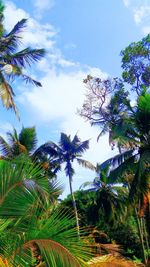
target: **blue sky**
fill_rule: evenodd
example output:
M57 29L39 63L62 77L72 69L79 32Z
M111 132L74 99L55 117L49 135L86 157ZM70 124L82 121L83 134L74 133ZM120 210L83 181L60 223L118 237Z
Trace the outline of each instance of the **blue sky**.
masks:
M39 145L49 140L58 141L61 131L73 135L77 132L80 137L84 140L90 138L91 147L84 157L94 163L101 162L115 153L109 148L107 136L104 136L97 144L96 139L99 132L99 128L91 128L89 124L76 115L76 109L81 107L84 97L85 89L82 82L88 73L96 76L107 77L107 75L117 77L121 72L121 64L120 51L127 46L130 42L137 41L150 32L150 0L43 0L13 0L4 2L6 6L5 15L5 27L9 31L15 23L22 18L28 18L28 26L23 35L25 46L40 47L44 47L47 51L46 57L38 64L27 72L42 82L43 88L38 88L24 84L20 81L13 84L16 94L16 102L20 113L21 121L18 122L14 114L1 108L0 133L3 135L14 126L19 131L23 125L26 127L35 125L37 130ZM74 178L74 189L77 189L83 182L93 178L94 174L89 171L85 171L75 165L76 171L76 175ZM62 172L59 179L65 183L65 194L68 194L68 184Z

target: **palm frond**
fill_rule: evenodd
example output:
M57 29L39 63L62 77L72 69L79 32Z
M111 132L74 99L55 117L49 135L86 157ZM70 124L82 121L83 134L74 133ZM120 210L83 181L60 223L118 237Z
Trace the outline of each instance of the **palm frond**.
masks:
M20 34L25 27L26 27L27 19L22 19L21 21L17 22L17 23L13 28L6 36L7 37L14 35L16 35Z
M10 64L14 65L18 67L21 67L26 68L24 67L29 66L33 63L39 61L45 54L45 50L43 49L32 49L28 47L28 48L25 49L14 54L4 56L4 60Z
M149 190L150 176L150 168L148 167L146 167L150 165L150 155L149 151L145 151L141 156L138 162L135 174L134 175L131 185L131 187L129 197L131 201L132 201L138 197L143 196L147 194Z
M46 265L50 263L54 266L60 267L73 266L85 266L85 262L86 262L91 258L91 254L90 249L84 242L84 237L85 233L84 230L81 230L81 238L79 241L77 234L77 229L73 227L75 226L75 221L71 213L69 214L60 209L54 209L51 215L43 216L43 210L39 211L39 214L37 218L37 212L34 208L27 221L22 220L18 220L15 224L13 228L13 232L9 231L9 234L14 236L13 246L9 246L9 242L7 245L7 238L1 245L4 252L4 255L13 266L24 266L23 262L29 263L30 265L33 259L33 255L36 259L37 252L42 264L44 261ZM20 238L17 237L19 233ZM34 219L36 214L36 220ZM24 235L21 235L23 231Z
M4 78L4 77L1 72L0 77L0 97L4 106L8 109L13 109L15 112L17 116L19 116L18 113L13 97L14 97L14 93L12 87L8 84Z
M73 137L72 144L74 147L76 144L81 142L80 138L77 136L77 134Z
M23 248L24 260L26 260L26 257L24 256L28 256L28 254L34 243L35 244L39 246L40 252L42 256L42 262L49 265L49 266L66 267L66 266L71 267L79 267L81 266L77 258L74 257L69 251L69 250L64 247L59 243L52 240L44 239L40 239L38 240L34 240L27 242L29 243L24 244ZM20 259L20 255L18 255L19 257Z
M13 130L13 132L9 132L11 131L7 132L8 143L9 142L12 147L16 141L19 141L19 137L18 136L17 131L14 127Z
M80 158L76 158L77 161L79 165L81 165L83 167L87 168L91 170L94 170L95 172L96 168L91 162L90 162L86 160Z
M1 36L0 45L0 52L3 52L5 56L6 54L7 56L12 53L16 51L17 48L20 43L21 38L20 34L25 27L26 26L26 22L27 20L25 19L23 19L17 23L14 27L11 32L7 34L2 37Z
M8 157L12 154L12 150L10 146L1 135L0 138L0 151L4 157Z
M59 144L61 148L65 151L67 151L71 149L72 148L71 144L71 140L70 135L66 135L65 133L61 133Z
M133 155L125 160L116 168L110 171L109 178L109 182L112 183L129 183L129 184L131 183L133 178L136 171L137 166L136 159L136 155Z
M123 160L125 160L130 157L131 157L134 151L135 150L128 150L130 151L126 151L120 154L118 154L115 156L107 160L101 164L100 163L100 168L102 169L106 167L108 165L112 166L113 167L117 167L125 161Z
M44 153L50 155L50 156L56 158L54 157L58 157L60 153L59 153L61 149L59 149L61 148L54 143L52 142L48 142L42 145L35 151L34 155L36 156L42 154L40 153Z
M36 130L35 127L27 127L25 128L23 127L19 135L19 142L23 145L24 145L28 152L31 152L36 148L37 142Z
M20 76L21 76L26 83L30 83L39 87L43 87L42 86L40 82L35 80L29 76L22 73Z
M47 177L43 177L42 172L39 166L34 166L33 163L27 161L22 163L18 158L18 161L12 162L7 162L5 161L1 168L0 192L0 216L14 216L19 216L25 214L26 211L38 200L40 196L44 198L48 196L49 188Z
M94 183L92 182L87 182L83 183L80 187L79 190L81 190L85 188L91 186L89 187L93 186L94 188Z
M102 137L104 135L108 132L108 126L106 125L104 125L102 130L97 137L97 143L99 141L100 137Z
M89 262L88 263L89 266L94 267L99 267L97 266L106 267L110 267L108 266L115 267L136 267L137 265L133 262L120 256L117 257L110 254L109 254L107 255L106 255L94 258Z
M82 153L80 154L84 153L88 148L89 150L89 140L84 140L86 141L81 142L75 146L74 151L75 154L79 154Z

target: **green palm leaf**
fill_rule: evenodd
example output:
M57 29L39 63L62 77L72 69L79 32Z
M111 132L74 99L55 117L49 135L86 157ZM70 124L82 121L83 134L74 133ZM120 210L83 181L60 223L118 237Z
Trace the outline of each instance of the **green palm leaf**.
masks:
M34 151L36 147L37 143L37 139L35 127L27 127L25 128L23 127L19 135L19 142L26 147L27 151L30 152Z
M23 163L19 160L13 163L5 161L1 168L0 192L0 216L15 216L15 215L19 216L25 213L39 198L40 197L48 197L49 187L47 178L43 177L42 172L39 166L34 166L33 163L26 161L26 163Z
M77 161L79 165L81 165L83 167L87 168L91 170L95 170L96 169L94 165L90 162L86 160L80 158L76 158Z
M85 262L91 258L91 254L89 248L85 244L81 237L80 241L77 236L77 231L74 227L75 221L73 217L62 211L60 209L54 210L52 214L47 217L43 216L43 212L42 209L37 219L35 221L36 210L34 209L31 215L31 219L26 222L19 220L14 226L12 232L9 229L9 235L14 237L13 246L10 246L6 238L1 245L4 253L3 257L7 258L9 262L13 264L13 266L28 266L25 264L33 264L33 259L37 260L35 255L38 253L40 256L41 262L45 262L45 266L53 266L60 267L64 266L72 267L85 266ZM85 234L82 230L80 234ZM33 250L35 251L33 254Z
M11 157L12 153L12 151L11 147L5 140L1 135L0 138L0 151L2 154L2 156L7 157Z

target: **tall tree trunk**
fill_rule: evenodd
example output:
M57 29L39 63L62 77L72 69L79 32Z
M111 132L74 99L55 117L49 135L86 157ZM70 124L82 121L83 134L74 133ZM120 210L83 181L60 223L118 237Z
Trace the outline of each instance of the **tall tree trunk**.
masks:
M75 198L72 187L72 177L73 176L69 175L69 181L70 191L72 198L72 202L74 210L76 221L77 231L79 239L80 238L79 223L79 221L77 209Z
M146 267L147 265L147 259L146 255L145 250L144 242L142 229L140 219L139 219L137 210L135 207L135 212L136 216L137 224L139 235L141 246L142 254L143 262L145 265Z
M137 224L137 228L140 241L141 247L142 258L143 262L145 265L146 267L147 265L147 259L145 251L144 241L144 237L141 224L140 219L138 215L138 212L136 206L135 208L135 204L134 203L134 208L135 216ZM130 185L128 182L128 188L130 191Z

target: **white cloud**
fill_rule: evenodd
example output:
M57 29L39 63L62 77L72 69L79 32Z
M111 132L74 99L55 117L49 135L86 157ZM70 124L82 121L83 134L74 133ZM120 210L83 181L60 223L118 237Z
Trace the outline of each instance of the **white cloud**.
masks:
M58 32L50 23L42 24L36 19L32 18L31 17L28 13L23 10L16 7L12 2L8 1L7 3L6 1L5 18L5 26L8 32L9 31L11 30L13 25L14 25L23 18L27 18L28 20L26 29L24 30L22 35L23 39L22 40L23 46L32 46L35 48L45 48L47 53L47 58L42 60L42 62L38 63L37 66L38 66L41 71L43 69L42 68L46 71L48 67L53 67L57 65L61 66L66 68L75 66L77 64L73 62L66 59L65 59L60 50L56 47L55 37L58 33Z
M59 121L59 131L64 132L73 136L77 133L82 140L90 139L90 148L87 153L83 157L95 164L98 162L102 162L113 155L114 155L114 151L111 150L108 144L108 137L104 136L97 144L97 137L99 133L100 129L93 127L91 127L89 123L84 121L77 113L77 108L80 108L82 106L84 97L85 89L83 82L82 82L88 73L105 78L107 77L107 74L95 68L87 68L87 71L77 71L66 73L61 71L58 75L55 71L48 71L42 81L43 88L35 88L29 91L25 91L20 100L24 106L28 109L28 114L32 114L34 123L39 123L37 122L42 120L43 124L47 124L52 125L53 122ZM81 168L76 166L76 174L74 178L74 189L78 189L81 184L86 181L93 179L95 174L90 171L86 171ZM66 184L65 195L69 193L69 187L67 182ZM63 181L62 174L59 175Z
M133 14L135 23L138 24L142 23L144 20L146 18L150 16L150 5L146 6L141 6L137 8L133 9Z
M150 1L148 0L123 0L124 5L127 7L132 14L133 15L133 19L135 23L140 29L143 35L147 34L148 30L148 29L150 26Z
M143 27L142 30L144 34L145 35L150 34L150 26L145 26L147 27Z
M76 109L82 106L84 97L85 89L82 81L86 76L88 74L107 78L107 74L96 68L91 68L87 66L82 66L77 62L70 61L65 58L55 42L55 36L57 33L56 29L50 24L46 24L42 25L39 21L30 17L30 15L23 10L16 8L16 6L10 2L7 2L6 11L5 13L7 29L11 29L16 22L24 17L29 18L28 27L23 35L24 39L23 40L25 45L33 45L33 47L45 47L47 50L47 55L41 62L37 64L38 68L42 73L43 77L41 81L43 87L41 88L32 87L28 89L26 88L22 94L18 98L18 99L24 107L26 111L26 116L30 116L30 121L33 121L33 125L38 124L43 125L47 124L51 125L51 122L59 121L59 125L57 125L60 130L73 135L78 131L79 136L84 140L91 138L91 143L90 150L85 154L85 158L91 161L95 164L97 161L100 162L111 156L111 151L108 145L108 140L107 136L103 137L101 141L97 144L96 140L99 130L90 126L87 122L86 124L83 119L76 115ZM76 168L76 175L74 180L78 177L75 187L77 189L81 183L90 179L91 174L85 176L80 168ZM67 187L67 193L69 192Z
M6 4L5 15L5 26L8 31L12 30L12 25L14 25L23 18L27 18L28 19L27 26L23 33L23 43L25 46L28 45L32 45L35 47L42 47L48 49L53 49L54 47L55 42L53 36L54 38L57 33L57 32L51 24L43 24L39 23L36 19L31 18L29 14L23 10L18 8L11 2L7 2Z
M78 70L73 72L65 73L62 71L58 74L54 71L49 70L43 79L41 80L42 84L42 89L40 88L34 87L32 91L25 91L20 101L24 102L26 104L28 101L28 106L32 107L34 111L39 118L44 121L50 121L56 118L63 118L73 116L76 112L77 107L81 106L83 102L84 96L84 91L85 93L83 82L82 82L88 73L96 73L94 75L107 76L99 70L95 68L95 69L88 68L86 71L82 71Z
M55 3L55 1L53 0L34 0L33 3L34 5L37 9L42 11L47 10L53 7Z
M124 5L127 7L129 7L131 0L123 0Z

